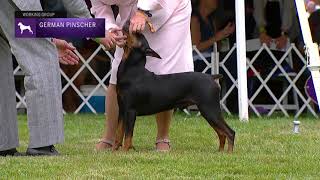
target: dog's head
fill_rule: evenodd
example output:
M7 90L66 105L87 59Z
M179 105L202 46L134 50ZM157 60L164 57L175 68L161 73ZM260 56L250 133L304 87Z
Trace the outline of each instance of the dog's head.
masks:
M123 27L122 30L123 32L127 37L126 43L124 47L124 55L122 59L123 60L128 60L128 57L131 55L135 54L139 54L145 57L148 56L154 57L160 59L162 58L154 51L154 50L150 48L149 44L145 37L142 33L129 33L129 29L130 21L127 21Z
M21 26L23 24L20 22L16 25Z

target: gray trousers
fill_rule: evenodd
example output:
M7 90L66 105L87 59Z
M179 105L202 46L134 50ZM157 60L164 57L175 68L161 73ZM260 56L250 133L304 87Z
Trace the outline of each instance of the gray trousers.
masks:
M18 137L15 90L12 64L11 51L14 55L25 74L25 82L28 124L30 137L29 147L32 148L51 145L64 142L64 129L62 108L61 85L61 78L59 70L59 66L57 52L55 45L48 39L32 39L14 38L14 12L19 9L9 0L1 1L0 10L0 98L0 151L17 147L19 144ZM42 7L33 7L29 10L38 10ZM10 43L7 45L6 39Z

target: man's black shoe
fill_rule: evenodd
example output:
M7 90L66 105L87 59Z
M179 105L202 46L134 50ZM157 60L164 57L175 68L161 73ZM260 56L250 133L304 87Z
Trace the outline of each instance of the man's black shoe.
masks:
M32 156L55 156L59 155L59 153L52 144L51 146L48 146L36 148L28 148L26 152L27 155Z
M16 148L12 148L14 149L4 150L6 151L0 151L0 156L22 156L22 154L17 151Z

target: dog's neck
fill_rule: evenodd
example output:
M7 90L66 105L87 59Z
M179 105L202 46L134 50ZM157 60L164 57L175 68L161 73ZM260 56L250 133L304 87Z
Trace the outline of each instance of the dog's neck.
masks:
M126 66L131 66L131 68L134 67L139 67L144 68L146 63L146 54L141 51L141 50L134 48L132 49L128 49L129 52L126 53L126 49L124 54L127 54L127 56L123 61L125 62Z
M150 72L145 68L146 61L146 57L145 53L144 53L139 50L135 49L131 49L131 50L127 55L126 59L123 59L118 69L118 78L121 79L124 75L125 74L129 74L132 72L133 74L129 76L133 78L136 77L137 77L137 73L138 71L139 75L142 73L146 73Z

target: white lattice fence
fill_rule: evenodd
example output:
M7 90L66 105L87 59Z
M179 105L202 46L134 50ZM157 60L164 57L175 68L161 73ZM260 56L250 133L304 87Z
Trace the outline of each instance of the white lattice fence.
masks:
M91 112L96 114L96 110L93 107L89 102L89 100L100 87L107 89L107 88L104 82L105 82L110 75L110 71L106 73L106 75L101 79L89 64L93 59L98 54L101 49L103 49L107 56L113 61L113 57L110 52L106 51L101 44L86 60L78 51L74 51L80 59L80 60L82 64L81 66L72 77L68 77L63 70L60 69L61 74L63 79L66 80L67 83L63 86L62 91L62 95L68 88L72 88L82 101L82 102L77 108L74 112L74 114L78 114L82 108L86 105L90 110ZM98 83L90 93L86 96L84 96L82 92L75 86L74 82L81 72L84 72L82 71L86 70L91 73ZM16 107L20 109L22 108L26 108L27 106L25 102L24 92L20 93L16 91L16 96L18 100L17 105ZM14 73L15 77L22 76L21 68L18 66L14 71ZM66 113L65 110L64 113Z
M307 61L294 44L290 44L285 51L280 59L277 59L275 55L267 45L263 44L257 51L252 59L247 59L247 70L252 69L254 76L260 84L248 101L249 106L256 115L260 117L262 115L256 107L261 106L267 107L268 110L267 115L269 116L273 114L276 110L280 110L285 116L289 116L287 109L288 110L295 110L295 117L299 117L306 108L313 116L318 117L314 110L310 104L311 100L309 97L304 96L297 86L297 82L301 77L303 73L307 70ZM226 92L223 96L221 101L222 107L226 112L230 114L229 110L225 104L227 99L233 90L237 88L238 81L232 75L228 69L225 65L226 61L230 60L231 54L235 51L236 47L235 44L225 57L219 62L219 66L224 70L228 77L233 83L233 84ZM269 56L269 58L275 65L267 75L263 77L253 65L263 51L266 51ZM267 83L272 80L275 75L276 71L280 71L280 74L276 75L281 78L287 85L285 88L281 89L282 93L281 97L276 97L275 92L273 92ZM297 54L298 60L304 65L298 72L287 72L282 65L283 62L291 58L293 53ZM258 105L254 104L254 100L256 99L264 88L268 94L274 102L274 104L265 105L261 104ZM295 104L290 106L287 101L288 96L290 91L292 92ZM217 58L216 61L220 61Z
M281 65L281 62L284 61L289 54L294 51L302 62L306 65L306 61L296 47L292 44L280 60L276 59L271 50L267 46L263 45L259 50L252 60L247 60L247 69L251 68L256 75L257 79L262 83L256 91L254 95L249 99L249 105L253 112L259 116L260 114L253 102L253 101L264 87L275 102L267 115L271 115L275 110L280 109L284 115L288 116L288 113L281 103L285 98L290 90L294 90L303 103L299 108L299 112L298 110L295 116L299 116L306 107L315 117L317 115L310 105L310 98L305 98L296 85L297 80L306 69L306 66L303 67L295 76L291 76L285 71ZM102 48L108 57L113 61L113 56L100 45L86 60L78 51L75 51L79 57L82 65L72 77L68 77L61 69L60 71L62 76L67 82L62 89L63 94L68 88L72 88L82 101L73 113L77 114L85 106L87 106L91 112L96 114L96 109L90 104L89 100L100 87L106 89L105 81L107 80L110 75L110 71L106 73L104 77L101 79L89 64ZM226 105L226 101L232 91L237 88L237 79L235 79L225 65L226 61L230 58L231 54L235 51L236 47L234 45L223 60L219 61L219 54L216 50L216 46L213 54L202 54L195 46L193 49L198 58L205 62L206 68L202 71L205 72L210 69L212 74L215 74L219 72L219 67L224 70L228 77L234 84L226 91L221 100L221 106L228 114L232 114ZM262 78L253 65L254 61L263 50L266 50L276 65L270 73L265 79ZM289 85L280 98L276 98L274 94L270 89L267 84L271 77L278 68L281 71ZM84 96L82 92L75 86L74 82L76 78L85 70L91 73L98 83L88 95ZM16 96L18 100L17 104L17 108L26 108L26 104L24 94L23 92L16 92ZM23 76L22 75L20 67L17 67L14 71L15 78ZM211 57L211 63L206 59Z

